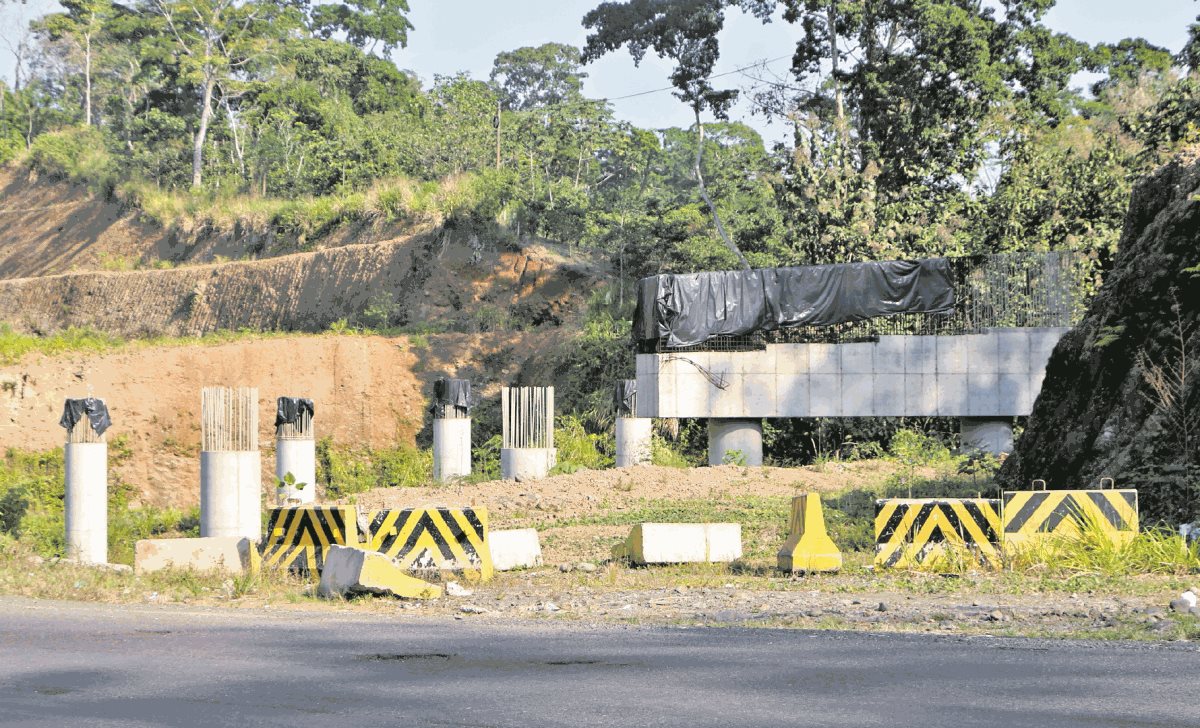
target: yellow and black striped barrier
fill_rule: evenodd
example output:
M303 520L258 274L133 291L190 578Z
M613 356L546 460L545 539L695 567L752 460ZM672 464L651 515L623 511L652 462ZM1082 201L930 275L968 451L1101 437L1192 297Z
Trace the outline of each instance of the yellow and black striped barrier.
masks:
M373 511L369 513L365 548L383 553L403 568L411 570L447 570L473 573L483 580L490 579L494 572L487 536L488 515L486 509L427 508Z
M353 506L315 506L311 505L270 509L265 538L261 547L263 564L269 567L282 568L302 576L319 574L330 545L358 546L357 512Z
M1086 530L1104 534L1115 544L1127 543L1135 537L1139 530L1139 518L1137 490L1043 490L1003 492L1003 536L1005 548L1021 548L1054 538L1076 538Z
M875 522L876 554L874 562L877 568L900 568L918 566L932 566L940 563L950 566L967 562L997 569L1001 564L999 535L1001 527L1000 500L978 498L974 499L946 498L942 499L877 499Z

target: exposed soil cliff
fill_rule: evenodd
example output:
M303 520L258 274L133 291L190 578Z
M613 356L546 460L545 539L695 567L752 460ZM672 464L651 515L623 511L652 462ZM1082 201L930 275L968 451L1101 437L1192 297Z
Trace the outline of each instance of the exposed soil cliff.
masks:
M1026 486L1032 478L1045 478L1051 487L1063 488L1096 485L1101 477L1114 477L1119 485L1137 486L1144 519L1176 522L1200 515L1197 498L1200 487L1200 408L1200 200L1200 148L1192 149L1141 182L1133 192L1116 261L1081 324L1061 340L1049 362L1045 383L1023 436L999 476L1009 486ZM1148 381L1158 371L1166 388L1156 392Z

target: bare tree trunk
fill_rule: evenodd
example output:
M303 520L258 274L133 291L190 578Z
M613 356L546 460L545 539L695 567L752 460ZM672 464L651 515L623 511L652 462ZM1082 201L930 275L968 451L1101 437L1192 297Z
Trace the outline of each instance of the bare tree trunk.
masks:
M717 208L709 196L701 170L702 153L704 144L704 129L698 109L694 109L698 136L694 171L698 184L700 194L709 208L718 232L724 243L738 259L745 270L752 270L750 265L740 250L727 233L720 219Z
M836 0L830 0L827 9L827 25L829 37L831 64L831 75L833 79L835 95L836 113L840 132L844 134L844 100L842 87L838 77L839 69L839 53L837 43L836 16Z
M246 167L244 159L244 151L238 130L238 124L233 114L227 97L223 90L222 95L222 103L228 119L232 136L233 146L241 174L245 179L246 175Z
M192 188L199 188L202 183L203 148L212 114L211 100L215 83L211 77L205 80L199 126L194 137L192 183Z
M91 33L86 33L85 36L85 102L84 106L85 120L85 126L91 126L92 122L92 75L91 70L92 64Z

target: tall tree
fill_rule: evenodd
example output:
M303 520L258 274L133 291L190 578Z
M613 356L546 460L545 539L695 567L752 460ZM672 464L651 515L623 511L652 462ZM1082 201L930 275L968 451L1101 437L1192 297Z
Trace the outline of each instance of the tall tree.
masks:
M311 28L316 35L327 39L338 33L345 33L346 40L358 47L373 53L377 46L387 55L398 47L405 47L407 43L407 33L414 28L405 14L410 11L407 0L349 0L349 2L315 4L311 11Z
M83 58L83 114L84 124L90 126L93 122L93 61L96 46L106 24L113 15L113 5L111 0L60 0L65 12L45 16L37 25L52 38L68 40L78 51Z
M580 98L583 79L588 75L581 70L581 51L576 47L558 43L548 43L535 47L524 47L498 54L494 61L490 77L491 82L500 90L501 101L505 108L518 111L559 104Z
M192 167L192 187L199 188L202 183L204 147L214 112L214 97L220 87L235 81L272 50L273 43L299 24L295 9L269 0L150 0L153 9L163 20L168 54L178 65L180 79L192 85L198 90L196 127L193 136Z
M659 57L672 59L676 63L670 78L677 97L689 105L694 115L697 138L694 173L699 191L711 213L714 224L723 242L745 269L751 268L745 256L727 232L705 183L702 168L702 157L704 146L704 127L701 115L706 109L719 119L724 119L737 96L737 89L716 89L709 81L719 54L718 34L724 26L725 10L728 5L734 4L761 12L769 12L770 3L757 0L630 0L626 2L605 2L585 15L583 25L593 31L587 39L582 58L589 62L625 46L637 65L652 48Z

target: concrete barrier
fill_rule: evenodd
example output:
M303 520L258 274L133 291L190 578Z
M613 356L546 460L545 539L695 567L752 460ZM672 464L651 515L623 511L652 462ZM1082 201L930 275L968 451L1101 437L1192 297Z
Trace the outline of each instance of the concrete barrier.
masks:
M491 579L494 569L489 547L487 524L488 516L485 508L423 508L413 509L372 511L367 516L366 548L380 552L392 559L402 568L413 570L441 570L462 571L484 580Z
M788 540L777 555L777 567L786 573L838 571L842 565L842 554L827 533L820 498L818 494L805 494L793 498Z
M613 548L614 558L626 558L635 564L710 563L731 562L742 557L741 526L733 523L701 524L642 523L634 526L625 543Z
M328 598L354 593L363 593L389 595L414 599L425 599L441 597L441 588L406 574L404 570L383 554L358 548L333 545L327 551L318 589L318 595Z
M537 531L532 529L489 531L487 539L494 569L498 571L507 571L512 569L537 567L542 565L542 555Z
M876 568L939 567L950 570L977 565L993 569L1000 568L1000 500L979 498L945 498L941 499L877 499L875 520L876 554L874 562Z
M1124 544L1135 538L1139 531L1138 495L1136 490L1052 490L1003 492L1003 547L1008 551L1035 545L1049 539L1078 537L1083 529L1094 529L1115 544Z
M190 569L198 571L225 571L231 573L245 573L257 570L259 563L258 554L254 544L248 538L232 537L203 537L199 538L155 539L139 540L135 546L135 573L142 574L171 568Z
M266 536L261 545L262 559L266 565L276 568L283 568L298 575L305 576L321 572L325 555L332 545L358 546L357 508L350 506L317 506L309 505L274 508L269 511Z

